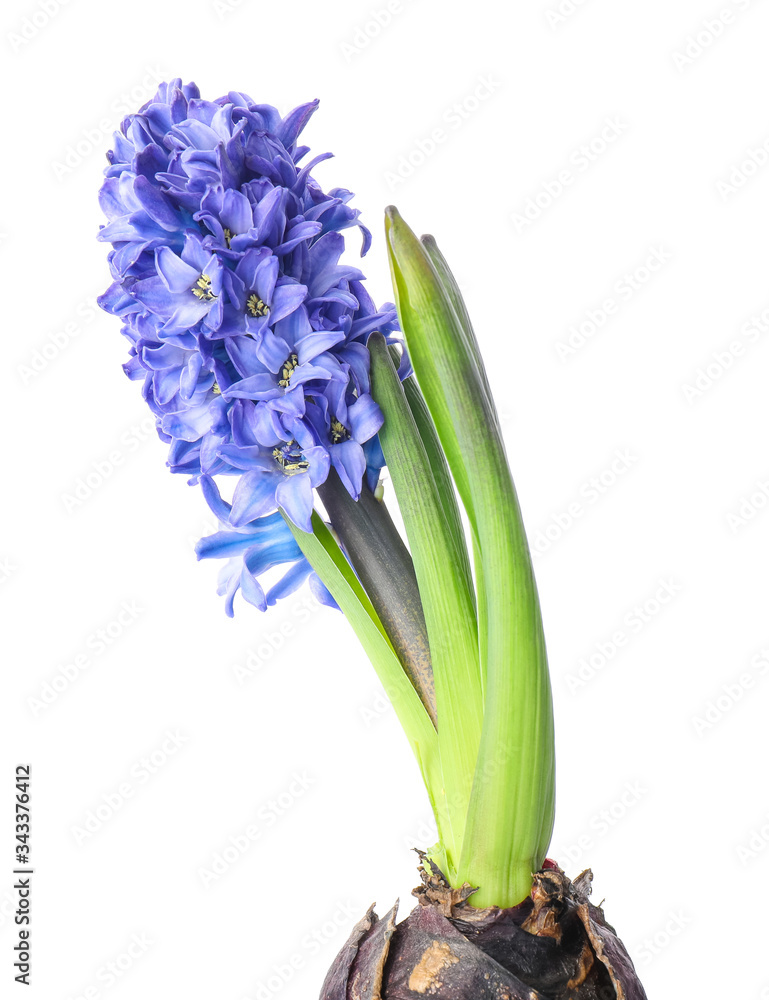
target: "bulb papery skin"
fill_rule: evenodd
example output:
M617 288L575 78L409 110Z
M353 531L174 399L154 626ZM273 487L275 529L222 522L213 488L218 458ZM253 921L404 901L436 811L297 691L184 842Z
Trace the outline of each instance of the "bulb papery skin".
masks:
M441 1000L646 1000L646 994L626 949L600 907L589 902L592 871L582 872L573 882L550 860L534 877L531 895L516 907L472 907L473 890L469 885L456 890L421 868L423 884L412 892L420 902L405 919L396 924L397 904L380 919L372 906L357 924L329 970L320 993L320 1000L356 1000L365 995L387 1000L398 1000L425 995ZM374 993L364 991L372 982L377 987Z

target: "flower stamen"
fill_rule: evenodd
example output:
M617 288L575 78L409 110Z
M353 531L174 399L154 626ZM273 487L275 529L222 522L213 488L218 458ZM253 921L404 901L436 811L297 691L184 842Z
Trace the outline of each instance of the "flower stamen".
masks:
M336 418L332 418L330 425L330 438L332 444L337 444L347 440L350 438L350 433L346 427Z
M217 297L211 288L211 277L202 273L191 290L193 295L197 298L203 301L211 301Z
M270 310L266 303L254 293L255 294L250 295L246 304L248 312L255 318L266 316Z
M233 235L232 231L228 228L224 228L223 233L225 242L228 249L230 248Z
M274 448L272 452L273 456L285 475L292 476L306 471L309 467L309 463L305 458L295 439L285 444Z
M278 381L278 385L287 390L290 386L291 377L294 371L298 366L298 356L293 352L284 363L281 368L281 377Z

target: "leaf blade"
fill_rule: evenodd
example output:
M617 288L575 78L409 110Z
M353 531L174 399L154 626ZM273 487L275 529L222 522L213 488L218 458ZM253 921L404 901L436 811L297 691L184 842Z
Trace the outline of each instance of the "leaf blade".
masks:
M532 873L544 858L542 844L553 815L554 762L552 702L539 603L528 546L495 409L474 336L466 330L440 274L428 252L392 207L387 214L386 230L396 301L410 356L474 533L481 646L486 678L484 724L458 877L481 886L473 901L478 905L512 906L529 894Z
M470 799L483 717L483 707L474 594L464 573L463 563L447 518L426 449L383 337L375 333L370 339L372 392L385 416L380 439L407 534L425 616L434 678L443 784L437 820L445 845L450 875L456 871L461 854L466 814Z

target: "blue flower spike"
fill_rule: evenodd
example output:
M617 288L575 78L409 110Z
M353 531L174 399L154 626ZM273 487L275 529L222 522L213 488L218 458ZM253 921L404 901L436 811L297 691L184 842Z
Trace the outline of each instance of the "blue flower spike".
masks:
M310 532L315 491L335 468L351 497L357 498L365 480L375 489L380 467L375 440L382 418L369 395L368 333L380 329L394 342L398 329L393 305L378 310L364 289L361 270L339 262L345 243L342 231L356 227L362 232L364 254L372 240L345 188L323 191L311 171L328 153L304 163L309 150L297 142L319 102L310 102L282 117L276 109L235 91L213 102L202 99L196 85L176 79L162 85L152 100L123 121L110 153L99 200L108 220L98 238L111 245L109 260L113 283L99 301L104 310L119 317L131 349L126 374L143 382L143 394L156 419L159 436L169 445L168 466L194 483L213 483L213 477L236 477L233 500L222 522L242 535L202 543L201 558L228 554L237 560L226 573L226 611L231 615L236 591L263 611L271 602L257 584L263 563L285 564L287 579L298 581L296 543L279 545L281 510L301 531ZM292 590L286 585L270 591L275 600Z

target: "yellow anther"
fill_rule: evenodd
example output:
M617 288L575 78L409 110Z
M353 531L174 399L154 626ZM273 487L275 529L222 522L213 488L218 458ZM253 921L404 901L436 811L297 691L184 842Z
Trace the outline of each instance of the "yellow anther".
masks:
M265 302L254 293L248 299L246 304L248 312L255 318L261 317L267 315L269 312L269 308Z
M306 471L309 467L309 463L304 457L296 441L292 441L282 446L275 447L272 452L273 456L285 475L292 476Z
M330 436L332 444L336 444L349 439L350 434L346 427L337 419L333 418L330 424Z
M278 383L282 388L286 389L290 387L291 377L294 371L298 366L298 356L293 352L284 363L281 368L281 376L278 381Z
M194 296L203 301L209 301L217 297L211 288L211 277L202 273L191 290Z

